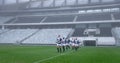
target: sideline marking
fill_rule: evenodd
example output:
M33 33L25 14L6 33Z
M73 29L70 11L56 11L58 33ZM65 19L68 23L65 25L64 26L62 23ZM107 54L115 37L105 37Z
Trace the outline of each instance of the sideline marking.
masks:
M60 56L65 55L72 52L71 50L70 52L66 53L68 52L64 53L63 53L59 55L54 56L44 59L33 62L34 63L38 63L42 62L55 58Z

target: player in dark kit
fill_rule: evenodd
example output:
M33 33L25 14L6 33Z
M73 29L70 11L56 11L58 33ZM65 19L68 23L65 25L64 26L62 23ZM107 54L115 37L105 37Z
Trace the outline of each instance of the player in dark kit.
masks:
M74 44L75 42L75 51L77 51L79 47L80 43L80 42L76 37Z
M62 50L62 39L60 35L58 35L57 42L56 41L57 45L57 52L60 52L61 54Z
M71 40L66 38L65 41L66 46L66 50L70 49L70 44Z
M65 38L63 36L62 43L62 47L64 53L65 51L65 46L66 46L65 42Z

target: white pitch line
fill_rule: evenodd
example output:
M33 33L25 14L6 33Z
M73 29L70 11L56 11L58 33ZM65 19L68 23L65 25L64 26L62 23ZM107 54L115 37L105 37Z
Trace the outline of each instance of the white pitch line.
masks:
M62 53L62 54L54 56L44 59L33 62L34 63L38 63L46 61L57 57L68 54L66 53ZM69 51L69 53L70 53L70 52Z

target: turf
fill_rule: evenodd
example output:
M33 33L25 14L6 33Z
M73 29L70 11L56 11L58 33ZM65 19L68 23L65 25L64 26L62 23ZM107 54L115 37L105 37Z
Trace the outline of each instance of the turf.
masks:
M120 61L120 47L83 47L81 48L77 51L75 51L69 50L63 53L57 53L56 51L56 47L54 46L12 46L8 45L10 46L0 46L0 63L119 63Z

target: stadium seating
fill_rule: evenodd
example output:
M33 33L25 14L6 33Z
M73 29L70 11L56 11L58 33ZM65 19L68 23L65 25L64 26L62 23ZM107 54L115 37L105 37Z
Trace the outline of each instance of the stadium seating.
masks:
M106 20L111 20L111 18L110 14L106 14L100 13L102 14L89 14L79 15L77 19L77 21L93 21Z
M44 17L36 16L28 17L30 16L26 17L20 17L17 19L18 20L13 23L40 23L43 18L44 20Z
M0 34L4 33L8 31L10 30L8 29L3 29L5 30L0 29Z
M20 41L30 35L38 29L13 29L15 30L11 30L7 32L0 35L0 43L15 43Z
M46 23L51 22L72 22L73 21L75 16L73 15L63 15L59 16L48 16L46 20L43 22L45 23L48 22Z
M64 2L64 0L56 0L56 1L55 5L58 6L63 6Z
M41 2L37 1L35 2L31 2L30 5L31 8L35 8L39 7Z
M94 36L99 37L112 37L111 28L100 28L100 34L95 35L97 34L94 35ZM85 35L84 31L86 30L83 28L76 28L72 36L75 37L84 37L88 35Z
M79 5L84 4L88 4L88 0L78 0L78 4L81 4Z
M50 7L52 5L53 1L54 0L45 0L43 6L44 7Z
M54 1L53 0L44 0L44 1L39 1L39 0L32 1L30 4L27 5L29 7L30 6L31 9L35 8L34 9L38 9L38 8L47 8L48 9L48 8L59 8L60 7L66 6L66 7L72 7L72 6L90 6L90 5L96 5L97 3L98 5L102 5L103 4L104 5L104 4L110 4L110 3L113 3L114 0L106 0L105 1L103 0L103 2L102 3L99 3L99 0L91 0L91 2L89 2L88 0L78 0L76 4L76 0L68 0L65 2L65 0L55 0L55 3L53 3ZM43 2L42 4L41 2ZM65 4L65 3L67 3ZM118 2L119 2L119 1ZM89 3L88 2L89 2ZM43 4L43 5L42 5ZM55 6L54 6L55 5Z
M111 28L100 28L100 34L95 36L99 37L112 37L112 35Z
M76 28L72 36L75 37L80 37L83 36L81 37L86 36L84 34L84 30L86 29L80 28Z
M67 0L67 5L75 5L76 0L69 0L68 2Z
M12 17L0 17L0 24L2 24L14 18Z
M43 29L41 30L37 33L31 37L21 43L26 44L56 44L56 39L58 35L60 35L64 37L67 37L70 32L72 29Z
M119 20L120 18L120 14L118 13L116 14L114 14L114 18L117 20Z
M0 43L17 43L19 42L25 44L55 44L57 36L57 35L61 35L65 37L79 37L88 38L95 37L95 41L97 36L98 40L98 45L113 45L115 41L114 42L112 31L111 33L111 28L117 26L119 26L120 14L120 5L120 1L114 0L30 0L24 1L26 0L19 0L21 1L16 0L12 3L6 0L6 1L1 0L4 2L1 3L0 10ZM119 29L115 29L115 37L117 37L117 42L120 42L120 34ZM99 29L99 30L98 33L97 31L92 29ZM15 16L16 17L11 17L11 16ZM3 17L6 16L8 17ZM31 28L33 29L28 29Z
M0 29L0 33L4 32L4 30Z

